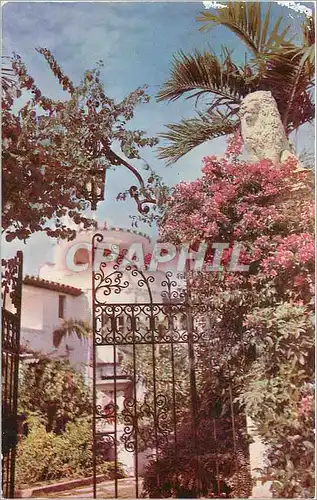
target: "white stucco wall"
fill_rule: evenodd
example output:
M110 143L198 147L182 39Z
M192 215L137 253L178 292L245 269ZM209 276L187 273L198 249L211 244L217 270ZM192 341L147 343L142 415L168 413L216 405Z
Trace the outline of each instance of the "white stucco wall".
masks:
M57 291L49 290L24 284L22 292L21 329L21 345L25 345L31 350L51 355L55 359L62 358L69 359L71 363L81 370L88 361L88 342L79 340L75 335L65 338L57 349L53 346L53 333L55 329L62 325L64 319L78 319L88 321L90 317L90 313L86 296L83 294L77 297ZM65 296L65 314L63 319L59 318L59 312L58 308L59 300L59 295Z

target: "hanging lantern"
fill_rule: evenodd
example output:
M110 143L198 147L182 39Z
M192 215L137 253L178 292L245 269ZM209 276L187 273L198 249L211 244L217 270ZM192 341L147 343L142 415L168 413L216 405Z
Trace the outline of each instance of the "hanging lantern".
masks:
M104 192L106 173L106 166L102 167L99 165L95 165L89 172L89 179L86 183L83 189L82 193L86 200L90 202L91 206L91 210L96 211L98 202L105 200L104 199Z

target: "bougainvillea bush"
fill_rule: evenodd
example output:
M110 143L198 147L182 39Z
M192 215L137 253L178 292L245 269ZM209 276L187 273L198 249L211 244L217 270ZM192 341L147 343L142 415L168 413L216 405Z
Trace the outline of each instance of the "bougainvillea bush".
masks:
M218 375L237 388L236 403L246 408L256 425L257 432L267 445L268 468L263 471L263 479L271 481L273 495L283 497L305 497L313 495L313 449L314 445L312 399L314 338L312 320L314 297L314 211L312 179L309 171L299 171L296 159L290 158L282 164L275 165L266 159L252 163L240 160L241 139L237 136L230 140L224 158L208 157L203 159L202 177L193 182L183 182L176 186L165 207L165 213L160 225L162 240L176 244L189 243L193 251L198 250L200 243L228 243L222 257L222 271L208 273L205 267L201 270L188 272L193 300L197 305L196 316L209 310L209 325L207 329L210 341L217 341L213 353L203 355L210 360L202 364L202 379L206 387ZM238 263L250 267L243 272L230 272L229 264L234 242L243 245ZM205 257L205 266L214 259L211 253Z

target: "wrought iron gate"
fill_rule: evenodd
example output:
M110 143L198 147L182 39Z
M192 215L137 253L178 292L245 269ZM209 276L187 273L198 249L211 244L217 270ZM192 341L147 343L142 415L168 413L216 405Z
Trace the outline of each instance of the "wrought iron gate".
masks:
M2 492L5 498L14 498L15 460L18 428L17 421L18 376L19 368L20 342L21 303L22 289L22 276L23 256L21 251L18 251L16 257L2 262L2 376Z
M94 480L94 498L97 497L97 476L102 470L102 464L114 462L112 497L140 497L144 468L152 469L157 490L154 497L160 497L166 486L162 482L157 468L159 463L173 463L175 467L181 457L180 440L184 449L187 438L193 452L188 461L194 473L194 484L191 488L194 497L205 495L204 480L201 473L200 450L204 441L204 433L209 432L214 440L213 448L225 446L217 443L217 420L212 418L213 428L207 430L199 423L200 415L195 354L198 345L205 340L203 331L194 323L193 310L184 276L167 273L159 280L159 272L154 276L140 270L134 265L127 266L124 270L120 267L120 260L109 265L104 258L100 260L103 237L100 233L93 237L92 263L93 267L93 466ZM225 425L231 436L230 450L236 456L236 425L232 397L230 393L230 411ZM214 492L223 494L217 452L211 459L215 460L215 481ZM133 477L134 491L126 490L128 482L120 481L121 462ZM186 497L186 492L178 491L173 496ZM98 248L99 263L96 258Z

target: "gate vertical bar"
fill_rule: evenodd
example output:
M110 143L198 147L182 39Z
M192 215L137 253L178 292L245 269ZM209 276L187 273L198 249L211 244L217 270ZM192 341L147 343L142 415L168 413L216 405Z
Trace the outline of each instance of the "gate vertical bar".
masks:
M114 426L114 438L115 460L115 498L118 498L118 452L117 429L117 413L118 415L117 408L117 364L116 341L116 336L114 333L113 340L114 344L113 345L114 379L114 419L115 417Z
M173 323L172 312L170 304L167 307L168 329L171 341L171 361L172 383L172 406L173 422L174 444L175 461L177 462L178 449L177 448L177 427L176 404L176 395L175 386L176 382L175 377L175 368L174 345L174 327Z
M156 356L155 352L156 348L154 334L154 320L152 308L151 306L151 313L152 347L152 365L153 387L153 402L154 424L155 437L156 457L157 460L158 456L158 430L157 413L157 409L156 405L157 401L156 380Z
M92 445L93 463L93 498L97 498L96 483L96 455L97 451L96 434L96 326L95 303L95 244L95 235L92 241L92 308L93 330L93 337L92 341L93 353L92 367L93 389L93 441Z
M4 365L2 375L3 392L2 399L2 490L5 498L15 498L15 469L16 451L18 431L18 417L17 413L18 399L19 368L20 348L21 315L22 297L23 267L23 253L18 251L15 258L11 259L7 263L3 260L2 264L7 267L8 275L3 281L3 287L2 324L2 360ZM12 306L15 310L15 314L10 310L5 308L6 304L6 296L9 292L11 298Z
M154 428L155 442L156 462L158 459L158 431L157 404L156 378L156 355L155 332L155 319L154 315L152 298L151 296L150 312L151 310L150 319L151 338L152 348L152 365L153 387L153 406ZM159 483L160 481L158 473L157 474L157 487L159 487Z
M195 367L195 359L194 346L193 329L194 327L192 311L191 292L187 272L186 273L186 300L187 320L188 342L188 354L189 360L190 380L191 402L193 435L196 459L196 477L197 497L200 497L201 491L200 471L199 448L199 437L198 433L199 419L199 409L197 389Z
M136 320L134 308L132 305L131 312L131 328L133 332L133 395L134 417L134 427L135 431L134 440L134 461L135 479L136 483L135 484L136 498L140 497L139 496L139 481L138 466L139 468L138 459L138 425L137 402L137 395L136 378L137 374L136 359L136 340L135 336L136 326Z
M18 267L18 272L16 288L16 307L17 325L15 341L16 343L16 354L11 360L11 364L13 363L14 367L13 376L13 414L15 418L16 424L16 435L18 430L17 427L17 417L18 395L19 371L20 345L21 318L22 298L23 265L23 256L22 251L17 251ZM11 474L12 494L12 498L14 498L15 488L15 473L16 451L16 446L14 446L12 450L11 465Z
M216 474L217 492L218 497L220 494L220 487L219 468L218 454L217 452L216 459ZM215 446L215 447L217 451L217 437L216 420L217 419L213 418L213 434Z
M177 446L177 426L176 409L176 405L175 378L175 374L174 353L174 348L173 337L171 340L171 352L172 374L172 385L173 417L174 441L175 462L177 460L178 451Z

